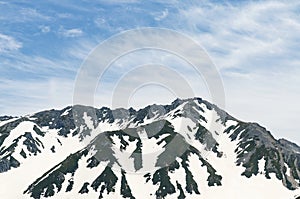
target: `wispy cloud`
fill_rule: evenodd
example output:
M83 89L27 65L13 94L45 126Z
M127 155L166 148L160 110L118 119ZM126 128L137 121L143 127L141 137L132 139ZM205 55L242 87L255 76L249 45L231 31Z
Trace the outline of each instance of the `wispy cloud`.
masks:
M165 11L162 11L162 13L157 14L157 17L156 15L154 19L157 21L160 21L166 18L169 14L169 10L167 9L163 10Z
M59 13L56 15L60 18L65 19L69 19L75 17L70 13Z
M61 26L59 30L59 34L65 37L78 37L83 35L83 31L80 28L66 29L65 28Z
M22 48L22 43L18 41L14 38L10 36L3 34L0 33L0 53L6 53L4 52L14 51L19 49Z
M22 81L24 82L29 81L37 81L36 84L40 84L39 80L43 79L45 82L52 78L62 78L66 80L73 80L76 76L77 69L80 65L77 60L67 57L65 59L57 58L50 58L39 56L30 56L17 52L15 53L7 53L2 58L0 55L1 63L0 72L2 81L7 80L12 84L15 80L15 82ZM22 104L23 102L22 98L18 96L18 92L22 90L13 89L15 97L14 101L19 102L17 103ZM37 94L37 92L42 92L44 90L38 91L39 86L37 89L32 92L28 92L25 94L29 97ZM8 96L4 94L0 96L5 100ZM32 83L33 88L35 83ZM5 84L1 85L5 87ZM0 90L1 93L3 87ZM19 114L23 114L20 111ZM16 112L19 110L17 108Z
M42 33L47 33L51 31L51 30L50 26L39 26L40 29Z
M300 37L298 33L300 30L300 21L296 11L300 4L296 2L286 4L282 2L270 1L265 1L261 2L246 2L235 4L218 4L208 3L204 6L196 6L179 10L182 17L185 31L191 34L206 47L220 68L235 67L245 68L258 69L268 69L271 67L286 65L287 60L295 59L295 54L299 57L299 51L295 51L295 46L300 42ZM270 65L270 57L275 61Z
M49 20L52 18L48 16L43 14L36 9L28 8L21 8L19 11L20 14L23 18L23 20L41 20L39 19L45 20Z
M46 21L51 21L53 18L44 13L43 13L37 9L33 8L19 6L18 4L15 4L11 2L8 2L4 4L0 4L0 12L1 10L0 19L1 21L5 21L8 23L23 23L27 22L27 23L31 22Z

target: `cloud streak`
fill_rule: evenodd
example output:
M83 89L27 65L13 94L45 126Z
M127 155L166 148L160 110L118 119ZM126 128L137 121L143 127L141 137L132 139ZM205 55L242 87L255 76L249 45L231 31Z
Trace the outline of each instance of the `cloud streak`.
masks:
M65 37L79 37L83 35L83 31L81 29L77 28L70 29L66 29L63 27L61 27L59 31L59 34Z
M248 2L237 4L221 4L221 5L209 3L205 5L179 10L182 17L185 30L189 34L194 35L196 39L204 45L220 68L240 68L254 70L268 70L272 67L276 67L280 68L284 65L287 66L287 59L290 64L292 60L299 60L300 55L299 51L296 51L295 46L299 45L300 37L298 33L300 30L300 20L296 11L300 7L299 3L291 1L292 3L287 4L276 1L265 1L263 2ZM273 60L277 60L270 63Z
M10 36L3 34L0 33L0 53L6 53L11 51L15 51L21 48L22 48L22 43L18 41L14 38Z

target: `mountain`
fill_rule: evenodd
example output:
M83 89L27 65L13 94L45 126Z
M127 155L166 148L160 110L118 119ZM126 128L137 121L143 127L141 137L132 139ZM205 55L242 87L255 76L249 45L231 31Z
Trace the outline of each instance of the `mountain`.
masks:
M104 106L99 109L87 106L77 105L67 107L61 110L49 110L22 117L12 117L6 116L0 117L0 199L31 198L37 199L44 198L127 198L131 199L150 198L198 198L211 199L220 198L264 198L291 199L300 198L300 147L285 139L276 139L263 127L256 123L249 123L238 120L216 106L200 98L177 99L168 105L150 105L138 110L132 108L126 109L121 108L113 110Z

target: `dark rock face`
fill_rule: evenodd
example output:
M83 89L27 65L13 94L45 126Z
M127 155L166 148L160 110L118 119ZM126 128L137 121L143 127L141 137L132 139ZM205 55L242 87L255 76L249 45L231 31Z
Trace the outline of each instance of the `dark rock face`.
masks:
M89 192L88 188L89 184L90 183L84 183L82 187L79 192L80 194L84 194Z
M274 173L278 179L282 181L283 185L287 187L288 189L293 190L300 186L299 182L296 182L300 180L299 176L300 170L300 152L299 154L300 147L290 142L283 140L277 140L273 137L269 131L255 123L247 123L239 122L234 131L230 136L232 140L240 139L239 145L235 152L237 153L237 164L245 167L246 168L242 175L244 175L249 178L253 175L257 175L259 171L258 165L258 161L265 160L264 171L266 178L270 178L270 174ZM286 163L291 170L291 173L287 173Z
M11 157L8 157L1 159L0 164L0 170L1 174L3 172L5 172L11 169L12 168L16 168L20 166L20 164L13 156L9 156Z
M0 121L4 121L15 118L11 116L0 116Z
M71 129L75 129L75 124L72 116L72 112L70 112L66 115L61 116L65 111L69 109L71 107L68 107L60 111L58 110L51 110L37 113L31 117L36 118L33 122L34 122L39 126L48 126L50 130L51 129L60 129L59 134L60 136L64 136L67 137L67 136L70 132Z

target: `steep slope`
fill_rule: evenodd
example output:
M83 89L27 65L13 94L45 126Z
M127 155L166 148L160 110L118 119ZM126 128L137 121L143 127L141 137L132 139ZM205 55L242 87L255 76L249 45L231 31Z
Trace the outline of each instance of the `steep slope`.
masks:
M178 99L168 105L150 105L140 110L128 109L118 109L114 110L104 107L99 109L77 105L60 110L50 110L19 118L3 117L0 122L0 178L2 182L7 181L4 185L0 184L0 198L43 198L47 197L56 198L216 198L220 197L237 198L296 198L299 193L300 177L299 171L300 149L297 145L283 139L277 140L264 128L255 123L245 123L234 118L214 105L200 98L182 100ZM17 190L14 192L9 191L13 185ZM18 182L12 180L14 176L18 176Z
M148 196L164 197L170 194L176 194L175 186L179 187L184 195L183 189L190 193L200 194L198 187L189 168L188 162L191 155L197 156L199 160L198 167L205 167L209 174L208 178L203 180L207 181L210 186L217 185L221 185L221 178L207 161L203 158L198 150L187 143L179 133L175 132L170 123L166 121L157 121L139 128L139 131L145 131L149 139L141 140L136 129L125 129L125 131L120 131L104 132L99 135L85 148L71 155L64 161L43 176L31 185L24 193L30 193L33 198L40 198L41 195L46 196L52 196L57 192L61 192L64 182L68 184L65 192L72 191L74 186L79 188L74 192L83 194L91 191L98 192L101 199L104 193L117 192L124 197L134 198L135 194L131 192L130 185L127 184L127 172L122 169L128 167L130 163L135 171L139 171L145 164L144 160L149 161L149 157L143 157L143 147L153 138L158 146L162 145L163 150L156 158L155 166L157 170L144 174L144 181L147 182L151 181L153 189L149 191ZM74 181L78 172L92 169L95 167L99 167L98 171L103 170L98 177L92 178L91 181ZM177 181L174 187L168 174L184 168L186 183L182 189L182 181ZM119 156L125 156L130 154L131 162L123 161ZM150 131L163 125L159 132L154 135ZM114 190L118 180L121 185L120 190ZM78 167L78 160L84 161L80 164L86 167ZM130 132L130 134L125 133L123 132Z

